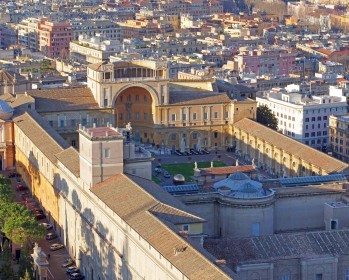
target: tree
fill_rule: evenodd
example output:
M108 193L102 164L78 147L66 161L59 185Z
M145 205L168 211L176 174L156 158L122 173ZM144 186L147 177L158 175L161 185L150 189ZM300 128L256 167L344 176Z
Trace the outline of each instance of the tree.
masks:
M24 277L20 277L20 280L31 280L34 278L32 277L31 277L28 271L26 271Z
M272 112L270 108L265 105L260 105L262 106L257 107L257 122L266 126L274 130L277 130L278 128L278 121L276 117Z
M19 279L28 280L26 279L30 280L33 279L33 267L30 254L29 253L29 248L28 244L25 244L21 250L21 254L19 260L19 269L18 274L21 278Z
M12 189L11 188L11 182L9 179L5 178L1 175L0 176L0 204L4 203L13 202L15 197L15 195Z
M15 279L14 272L12 266L12 256L9 244L6 240L4 244L4 249L2 253L1 255L0 253L0 279L13 280Z
M14 203L6 203L0 205L0 230L12 241L17 244L23 245L31 241L36 241L44 238L46 230L44 226L38 224L33 215L25 206Z

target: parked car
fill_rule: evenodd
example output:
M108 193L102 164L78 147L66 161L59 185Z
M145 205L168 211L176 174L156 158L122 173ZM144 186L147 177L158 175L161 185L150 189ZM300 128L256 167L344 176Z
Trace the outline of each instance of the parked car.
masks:
M36 220L39 220L47 218L46 217L46 215L42 213L35 213L34 215Z
M51 240L57 238L57 237L56 233L47 233L46 236L46 240Z
M164 174L163 174L165 178L170 178L171 176L168 172L164 172Z
M46 227L47 230L52 229L52 225L48 223L44 222L39 224L43 225L42 226Z
M27 188L24 184L20 183L18 185L17 183L16 190L19 191L23 191L27 189Z
M64 245L59 243L55 243L51 245L50 248L51 251L54 251L64 248Z
M75 273L79 273L81 271L75 266L70 266L66 271L66 273L70 275L71 274Z
M81 280L85 278L84 276L79 273L73 273L70 275L70 279L73 280Z
M63 268L69 267L73 265L75 264L73 263L75 263L73 259L69 258L65 260L64 261L62 265Z

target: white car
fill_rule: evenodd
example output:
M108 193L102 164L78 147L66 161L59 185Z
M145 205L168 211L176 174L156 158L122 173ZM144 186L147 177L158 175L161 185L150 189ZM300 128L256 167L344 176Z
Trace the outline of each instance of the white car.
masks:
M53 226L51 224L43 222L44 223L39 223L43 226L46 227L47 230L52 229Z
M64 245L59 243L55 243L50 246L50 250L53 251L58 250L64 248Z

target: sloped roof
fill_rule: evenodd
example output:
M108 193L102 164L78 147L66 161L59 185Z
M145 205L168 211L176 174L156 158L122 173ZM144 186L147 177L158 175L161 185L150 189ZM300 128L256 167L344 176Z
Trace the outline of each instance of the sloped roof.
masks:
M254 136L264 140L268 143L273 145L277 148L282 149L285 151L314 165L328 173L338 173L342 172L348 175L349 171L349 165L339 160L329 156L319 151L279 133L250 119L244 118L234 124L234 128L240 129Z
M71 172L75 175L75 176L80 177L80 162L79 155L78 151L73 148L74 147L69 147L69 148L57 154L56 155L57 159Z
M236 238L214 239L206 238L204 246L209 252L218 258L225 259L229 268L234 268L237 264L250 263L256 263L272 261L283 259L306 258L317 258L321 256L345 255L349 254L349 230L333 230L331 231L326 231L299 233L288 233L248 238Z
M200 175L204 176L207 175L220 175L231 174L238 171L243 172L252 172L255 170L254 166L250 165L246 165L244 166L235 166L221 167L205 168L201 168L200 171Z
M163 210L165 206L159 205L161 202L145 190L125 174L118 174L99 184L91 188L91 191L113 211L120 217L162 255L167 259L179 270L190 279L198 279L202 280L209 279L232 279L206 258L194 247L176 233L167 225L168 221L162 222L163 217L159 219L152 211L152 209ZM178 246L186 248L181 254L176 256L173 252ZM158 185L157 192L160 193L164 192ZM143 179L143 182L150 181ZM177 200L173 197L172 200Z
M212 104L228 103L232 101L231 100L226 93L220 93L194 92L170 92L169 104L174 105L191 105Z
M93 96L91 89L84 87L80 88L71 88L59 89L37 90L31 90L26 93L31 96L35 99L35 105L36 111L40 113L51 112L68 111L79 110L98 109L99 107Z

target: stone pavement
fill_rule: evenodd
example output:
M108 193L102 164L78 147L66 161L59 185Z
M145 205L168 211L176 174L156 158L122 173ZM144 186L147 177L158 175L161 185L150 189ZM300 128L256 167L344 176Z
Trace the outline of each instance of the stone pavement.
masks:
M61 280L70 279L66 273L66 269L61 267L61 265L65 259L69 257L68 253L66 252L65 248L55 251L50 251L50 245L54 243L62 243L58 237L49 241L44 239L38 242L39 245L46 254L50 254L50 258L48 260L49 264L48 269L48 280ZM16 201L21 204L25 204L22 196L24 193L24 191L16 191L16 186L18 183L16 178L10 178L12 183L12 187L16 195ZM20 247L14 243L12 249L14 254L16 248ZM39 223L48 222L46 219L38 220ZM53 229L46 231L49 232L53 232ZM18 264L14 268L18 270ZM21 183L24 184L22 180L21 179Z

